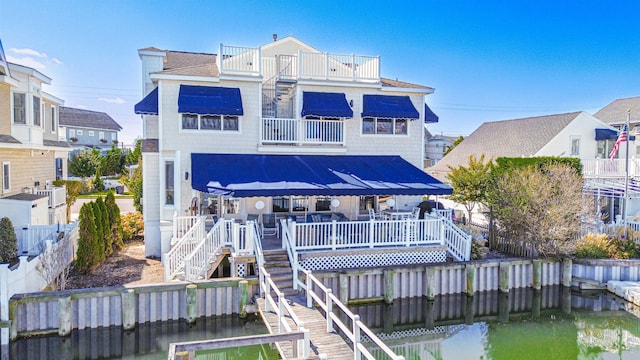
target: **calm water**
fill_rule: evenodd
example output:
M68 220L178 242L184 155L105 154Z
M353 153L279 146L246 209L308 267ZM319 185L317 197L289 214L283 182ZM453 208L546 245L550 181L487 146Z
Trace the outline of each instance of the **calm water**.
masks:
M37 338L23 339L13 343L9 346L10 359L161 359L166 360L169 343L177 342L263 334L267 333L267 329L261 321L255 317L245 320L230 316L214 318L202 318L197 320L195 325L191 326L187 325L185 321L176 321L141 325L131 332L126 332L117 327L77 331L73 331L71 337L61 338L56 336ZM231 359L278 359L277 351L271 350L268 346L251 348L232 348L219 351L213 356L198 356L198 358Z
M468 359L502 360L525 359L633 359L640 360L640 319L624 309L625 301L603 293L577 294L558 287L552 287L535 292L530 289L514 291L508 294L482 293L470 298L463 295L438 297L434 302L419 298L397 301L392 305L381 304L351 307L361 317L362 321L368 325L396 352L404 355L407 360L418 360L443 359L447 360ZM376 352L376 359L386 358L381 354Z

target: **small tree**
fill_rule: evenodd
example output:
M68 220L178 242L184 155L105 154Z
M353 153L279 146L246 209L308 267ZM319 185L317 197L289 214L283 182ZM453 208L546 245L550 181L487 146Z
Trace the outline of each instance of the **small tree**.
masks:
M100 157L100 169L102 174L107 176L112 175L121 174L123 170L125 162L125 155L123 155L121 149L117 148L115 144L112 144L112 149L108 150L105 156Z
M78 271L85 274L90 272L99 262L98 243L98 237L92 203L86 203L82 205L79 215L80 226L79 231L78 248L76 256L76 267Z
M95 224L96 228L96 232L98 244L96 250L97 258L99 262L103 261L106 257L105 248L105 236L106 230L105 228L107 224L104 223L103 216L102 208L99 203L102 200L99 197L97 200L91 203L93 210Z
M96 201L96 205L99 210L99 219L102 229L102 237L103 249L105 257L108 257L113 251L113 240L111 231L111 227L109 217L108 209L101 196Z
M68 278L71 267L69 263L72 257L71 251L69 244L69 237L63 234L56 243L48 248L46 242L39 242L40 256L39 254L40 261L36 264L36 269L50 287L52 291L63 290L66 288L66 281Z
M67 223L71 223L71 210L73 205L76 201L79 194L82 188L82 184L80 181L68 180L57 180L53 182L54 186L66 186L66 217Z
M487 190L490 183L490 179L491 161L484 162L485 157L483 153L478 159L473 155L469 155L468 166L460 166L456 168L448 167L452 171L446 176L450 180L453 188L453 192L450 198L455 201L464 205L468 215L469 223L472 219L472 212L477 203L485 203Z
M92 151L86 151L78 155L72 155L68 163L69 171L70 174L83 178L83 180L94 175L99 164L99 151L96 150Z
M133 194L133 198L134 206L138 212L142 212L142 203L141 203L143 188L142 165L142 158L139 158L138 165L135 169L131 177L125 175L121 178L121 182L125 184L129 190Z
M17 237L12 223L10 219L5 217L0 220L0 262L6 262L17 257Z
M122 220L120 214L120 210L115 201L115 197L113 191L109 191L106 197L105 202L107 209L112 240L113 247L119 249L124 246L123 239L123 235Z
M452 146L448 146L446 150L444 151L443 156L445 156L450 152L464 140L464 138L463 136L459 136L452 144Z

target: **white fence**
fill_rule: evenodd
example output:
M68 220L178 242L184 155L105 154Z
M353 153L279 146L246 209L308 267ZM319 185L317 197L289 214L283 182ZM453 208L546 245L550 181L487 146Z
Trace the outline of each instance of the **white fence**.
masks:
M179 273L184 271L184 261L193 251L205 237L205 216L200 216L189 230L173 244L171 250L164 255L162 260L165 273L165 281L168 281L176 277ZM188 219L178 217L174 217L174 236L172 242L176 239L175 234L180 234L180 229L191 221L193 217L188 217Z
M43 190L39 189L34 192L38 195L43 195L48 197L48 208L55 208L66 204L66 186L58 187L54 187L50 186Z
M48 285L37 269L38 265L46 255L46 253L29 260L27 256L20 256L20 260L19 265L11 269L7 263L0 264L0 322L4 322L9 320L9 300L14 294L36 292L41 290ZM51 242L47 246L48 251L56 251L58 246L66 246L67 248L62 251L57 253L65 257L64 261L58 262L66 266L72 262L76 254L78 239L78 230L77 223L73 223L71 227L66 230L64 240L56 243ZM9 340L9 334L8 329L2 327L1 334L1 344L7 344ZM58 270L61 272L62 268Z
M624 178L625 176L626 159L616 159L612 160L607 158L608 159L582 159L581 162L583 166L583 175L586 177L605 177ZM629 159L629 176L640 176L640 159Z
M16 227L15 231L17 239L18 249L18 255L25 255L34 256L39 255L46 241L51 241L56 242L60 233L65 233L77 227L77 224L73 223L71 224L41 225L29 225L21 227Z
M348 55L325 53L304 52L300 51L298 56L299 58L299 77L305 79L315 79L345 81L376 82L380 80L380 74L379 57L375 56Z

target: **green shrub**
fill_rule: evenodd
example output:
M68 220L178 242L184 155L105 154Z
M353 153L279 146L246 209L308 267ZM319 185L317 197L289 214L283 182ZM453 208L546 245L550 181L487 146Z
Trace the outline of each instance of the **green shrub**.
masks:
M137 212L121 214L123 237L123 241L129 241L144 236L144 228L143 217L141 213Z
M79 233L78 248L76 256L76 262L75 266L78 271L85 274L90 272L99 262L99 255L97 251L99 248L98 238L93 209L93 203L86 203L82 205L79 215Z
M640 244L636 243L636 241L629 238L614 238L610 240L611 248L610 257L614 259L621 259L640 258Z
M17 237L15 233L15 230L10 219L6 217L0 219L0 262L6 262L17 257Z
M109 219L110 228L112 240L112 244L114 248L119 249L124 246L123 239L123 235L122 222L120 214L120 210L115 201L115 197L113 191L109 191L106 197L105 202Z
M608 235L604 234L597 234L589 233L578 240L575 255L578 258L609 258L611 253L612 246Z

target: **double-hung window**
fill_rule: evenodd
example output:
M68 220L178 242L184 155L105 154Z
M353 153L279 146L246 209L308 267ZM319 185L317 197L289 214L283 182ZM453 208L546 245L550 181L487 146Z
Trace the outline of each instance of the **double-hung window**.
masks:
M174 190L174 161L166 161L165 164L165 205L175 205L174 195L175 197Z
M11 190L10 177L10 163L8 162L3 162L2 165L2 190L3 192L7 192Z
M14 124L26 124L26 95L22 93L13 93L13 120Z
M33 96L33 125L37 126L41 126L41 109L40 98L35 96Z
M57 132L56 123L56 110L55 106L52 106L51 109L51 119L50 117L51 125L51 132L53 133Z
M367 117L362 118L362 134L372 134L395 135L406 135L408 134L407 130L408 126L408 119L394 118L385 118Z

